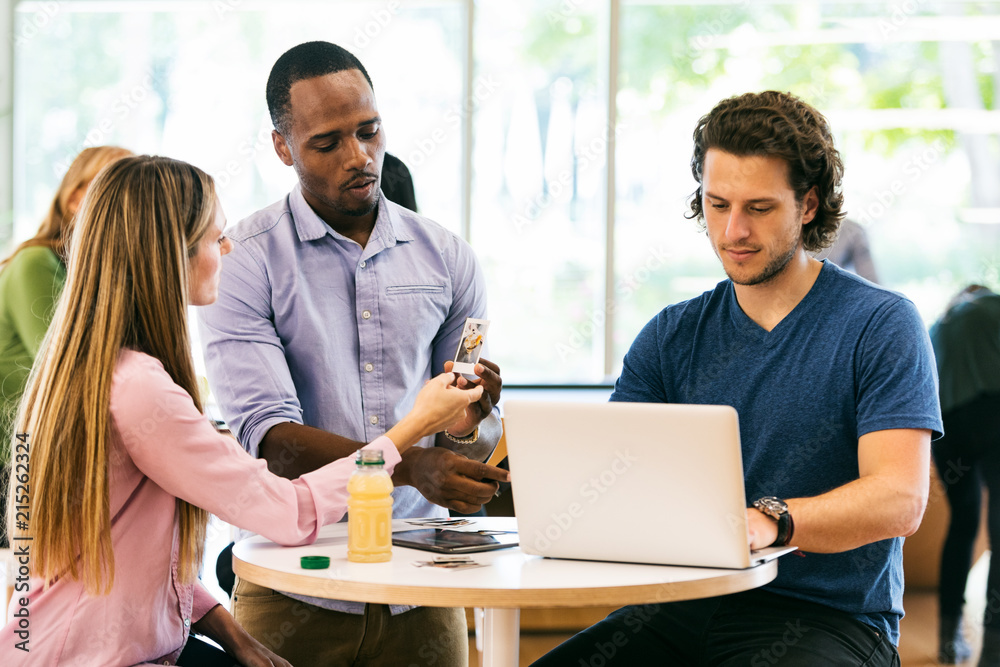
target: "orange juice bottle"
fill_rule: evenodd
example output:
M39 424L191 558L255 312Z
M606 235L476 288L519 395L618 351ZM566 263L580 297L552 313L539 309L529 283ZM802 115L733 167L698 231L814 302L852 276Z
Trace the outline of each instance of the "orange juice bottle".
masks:
M378 450L360 450L357 457L357 466L348 483L348 560L352 562L385 562L391 559L392 484L389 474L385 471L383 453Z

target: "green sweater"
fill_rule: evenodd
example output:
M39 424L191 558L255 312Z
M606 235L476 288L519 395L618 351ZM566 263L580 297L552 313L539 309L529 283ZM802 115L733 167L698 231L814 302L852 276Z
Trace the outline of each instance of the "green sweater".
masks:
M54 312L54 306L66 280L66 267L54 252L44 246L32 246L19 251L0 272L0 430L0 464L9 462L13 420L31 368Z

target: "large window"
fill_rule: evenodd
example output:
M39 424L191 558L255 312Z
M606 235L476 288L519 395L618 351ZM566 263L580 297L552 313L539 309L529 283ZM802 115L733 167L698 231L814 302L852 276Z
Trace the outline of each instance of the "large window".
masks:
M475 72L496 87L497 92L481 102L475 125L471 240L490 278L493 348L509 378L540 382L584 382L604 379L603 325L584 327L604 301L606 224L604 192L608 150L607 87L598 68L603 40L601 26L607 24L602 2L575 2L571 9L530 0L493 0L477 3Z
M868 231L880 282L913 298L927 321L934 320L953 291L973 280L997 286L997 242L1000 229L1000 146L997 142L1000 116L995 110L996 65L1000 60L1000 17L996 3L845 2L751 3L701 5L674 3L627 3L623 6L618 112L621 131L617 155L616 275L622 298L616 299L614 360L619 360L637 331L662 305L692 296L724 277L702 234L683 215L694 184L688 164L694 123L721 98L750 90L775 89L794 92L827 114L845 162L845 192L847 213Z
M190 161L215 176L230 220L235 221L283 196L295 182L294 172L277 161L272 145L263 87L276 57L295 44L320 38L342 44L362 60L373 79L391 150L413 166L423 212L458 232L461 213L460 142L451 135L438 142L437 125L451 108L458 108L462 90L462 5L456 2L243 2L238 0L155 2L75 2L20 2L15 19L25 36L16 44L15 147L16 231L21 237L33 230L63 172L78 151L89 144L116 143L136 151L163 154Z
M993 2L700 2L604 0L393 0L255 2L251 0L98 1L18 2L15 7L14 237L31 235L70 159L85 145L112 143L189 160L215 175L231 223L284 195L295 176L274 155L263 91L269 68L282 51L303 40L322 39L339 43L356 53L372 75L391 151L411 166L421 212L469 239L483 264L489 282L492 356L503 366L506 383L601 383L617 377L623 355L642 325L666 304L694 296L724 277L706 239L685 216L687 198L695 187L688 165L693 124L721 98L748 90L781 89L798 94L828 114L846 163L847 209L869 234L881 282L913 299L929 322L964 282L1000 283L1000 119L995 104L1000 56L1000 4Z

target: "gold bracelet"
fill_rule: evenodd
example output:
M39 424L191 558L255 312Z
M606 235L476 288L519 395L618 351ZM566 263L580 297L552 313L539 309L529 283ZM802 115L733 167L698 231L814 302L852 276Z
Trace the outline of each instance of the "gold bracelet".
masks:
M476 443L479 436L479 428L477 426L470 436L461 438L451 435L446 429L444 432L445 436L454 443L466 445Z

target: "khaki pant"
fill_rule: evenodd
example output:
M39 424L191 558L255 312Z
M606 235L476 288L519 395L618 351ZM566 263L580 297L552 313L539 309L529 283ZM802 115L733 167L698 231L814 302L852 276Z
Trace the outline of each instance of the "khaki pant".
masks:
M468 636L464 609L421 607L392 616L387 605L367 604L363 615L349 614L316 607L238 578L232 604L234 617L252 636L296 667L318 667L356 665L370 667L468 667Z

